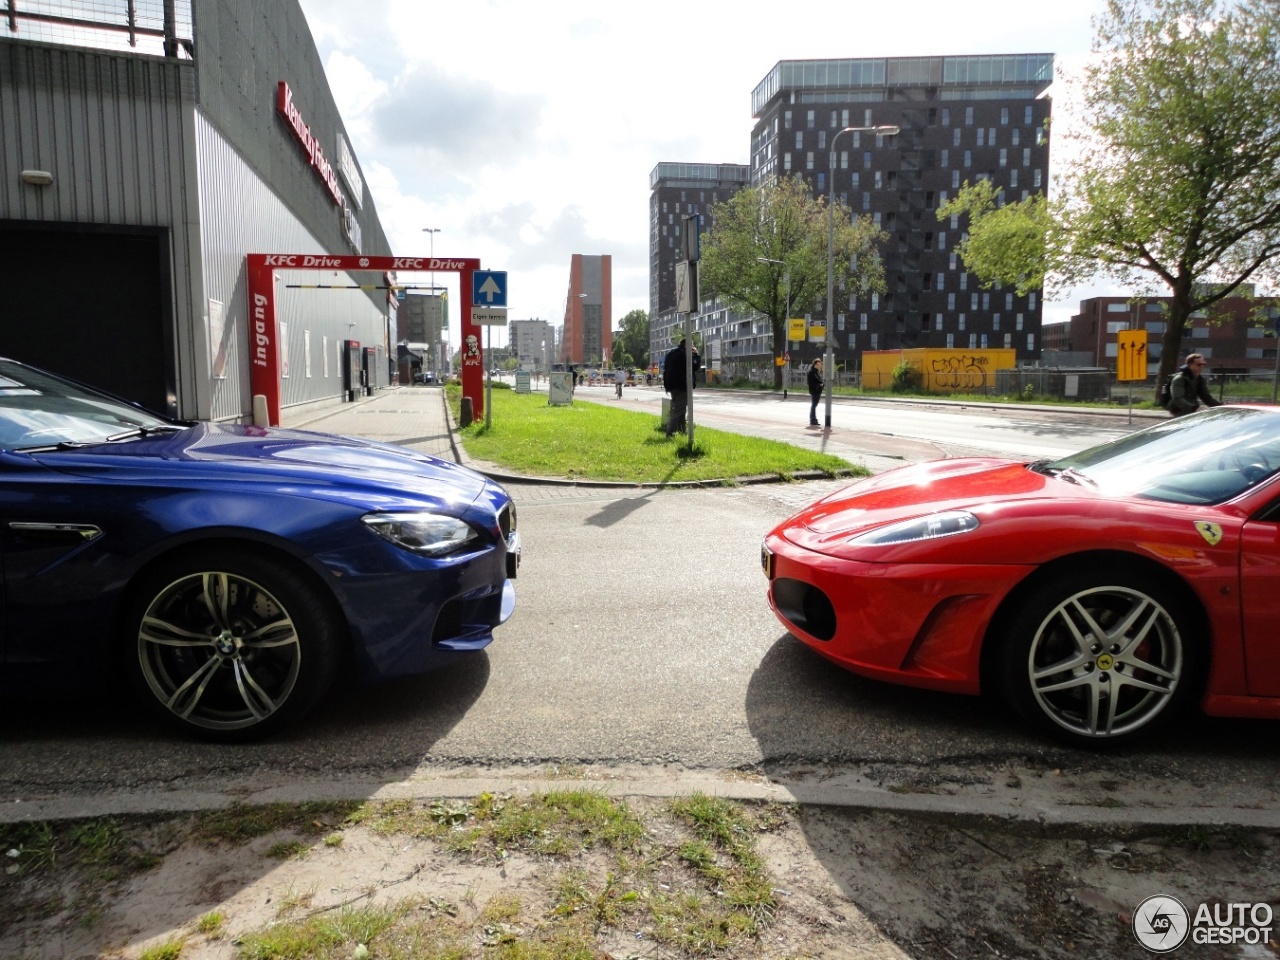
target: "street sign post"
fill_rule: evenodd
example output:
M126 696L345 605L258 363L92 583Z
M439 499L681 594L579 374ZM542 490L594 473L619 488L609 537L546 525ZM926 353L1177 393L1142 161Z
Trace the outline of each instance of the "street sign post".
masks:
M1132 423L1133 395L1133 382L1146 382L1148 356L1147 347L1148 333L1141 328L1117 331L1117 381L1129 383L1129 419Z
M507 289L507 271L493 271L475 270L472 275L472 323L487 327L506 325ZM485 421L486 430L491 426L492 366L486 355L484 359L486 383ZM491 332L486 331L486 354L489 352Z

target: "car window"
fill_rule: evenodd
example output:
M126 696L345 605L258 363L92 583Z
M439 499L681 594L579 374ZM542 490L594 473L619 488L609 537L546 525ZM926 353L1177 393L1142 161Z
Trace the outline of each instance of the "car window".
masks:
M0 449L11 450L102 442L125 432L140 430L173 429L171 421L107 395L11 361L0 360Z
M1237 407L1225 407L1171 420L1051 463L1035 465L1040 472L1084 477L1106 495L1127 495L1169 502L1207 504L1228 501L1280 472L1280 415L1266 410Z

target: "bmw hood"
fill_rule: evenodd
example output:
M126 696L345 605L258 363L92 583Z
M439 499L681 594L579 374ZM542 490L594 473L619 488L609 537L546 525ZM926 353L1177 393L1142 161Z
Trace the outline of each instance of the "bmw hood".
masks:
M472 503L491 484L485 477L462 466L407 448L360 439L305 431L229 424L198 423L190 427L148 437L92 445L71 450L41 452L32 456L47 468L64 473L112 481L167 484L232 483L297 484L297 494L367 501L373 506L394 508L396 491L410 498Z

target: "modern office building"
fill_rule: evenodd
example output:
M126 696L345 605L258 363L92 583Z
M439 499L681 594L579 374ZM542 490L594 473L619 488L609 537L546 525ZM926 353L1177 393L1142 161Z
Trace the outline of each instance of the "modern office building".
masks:
M447 329L447 296L433 292L417 293L408 289L398 303L399 308L396 314L396 342L410 344L421 357L423 370L437 376L447 370L448 350L444 334Z
M1253 284L1241 286L1238 296L1228 296L1207 310L1193 314L1182 335L1179 364L1188 352L1203 353L1214 376L1272 377L1278 368L1277 349L1280 345L1280 297L1255 297ZM1067 350L1088 352L1094 365L1116 368L1119 331L1143 329L1148 333L1148 370L1153 376L1159 371L1169 297L1098 297L1081 301L1079 312L1068 322L1065 340Z
M1029 54L800 61L780 61L752 93L751 182L757 186L791 174L803 176L815 194L833 195L856 215L869 216L889 237L881 250L887 288L885 293L856 299L837 289L833 332L839 364L856 363L859 352L920 347L966 349L1014 348L1020 363L1038 357L1043 300L1037 291L1021 297L1011 290L983 290L954 253L965 226L954 218L940 222L935 211L967 181L987 178L1003 188L1005 200L1019 200L1048 189L1050 101L1044 95L1054 76L1052 54ZM844 128L898 126L899 134L884 136Z
M134 0L116 5L87 0L11 3L0 40L0 291L0 353L99 385L158 410L191 419L248 419L252 414L255 377L271 376L286 406L334 398L390 381L389 281L384 275L281 263L274 281L275 326L260 305L250 304L247 256L298 254L297 262L332 263L335 255L389 257L391 251L326 79L325 72L298 0Z
M612 350L612 309L611 256L574 254L571 259L570 280L566 300L562 340L559 350L560 362L571 364L598 364L606 362Z
M537 319L511 321L508 327L510 352L520 364L520 368L532 373L546 374L550 369L556 355L555 342L555 331L548 321Z
M681 244L686 216L702 217L703 233L710 229L712 204L726 201L748 183L750 171L746 165L660 162L650 174L650 356L656 359L675 344L676 314L676 265L683 257Z

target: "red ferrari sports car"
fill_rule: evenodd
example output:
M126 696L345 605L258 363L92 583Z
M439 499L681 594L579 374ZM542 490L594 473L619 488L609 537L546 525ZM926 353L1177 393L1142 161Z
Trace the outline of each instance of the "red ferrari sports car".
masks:
M853 484L789 517L764 537L762 557L771 608L790 632L834 663L867 677L950 692L1003 694L1026 719L1072 743L1092 745L1119 743L1150 731L1196 701L1210 715L1280 719L1280 409L1225 405L1155 426L1057 461L1031 463L992 459L950 459L903 467Z

